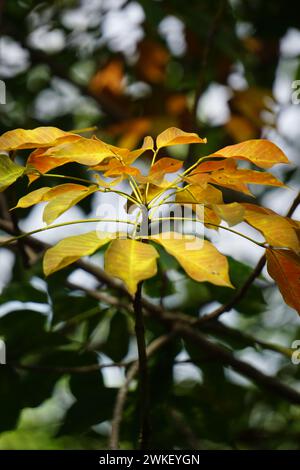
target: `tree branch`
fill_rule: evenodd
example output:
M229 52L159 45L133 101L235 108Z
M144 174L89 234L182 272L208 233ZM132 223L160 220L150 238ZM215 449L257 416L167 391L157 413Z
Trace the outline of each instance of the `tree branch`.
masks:
M293 404L300 404L300 393L279 381L277 378L267 375L255 368L251 365L237 358L228 350L210 341L201 333L181 322L178 322L173 325L173 331L175 331L188 341L192 341L200 349L214 357L218 362L230 367L237 372L253 381L270 392L277 395Z
M135 316L135 330L137 342L139 362L139 390L138 405L140 417L140 427L139 444L141 449L147 449L149 444L150 430L149 405L150 404L149 391L149 384L146 349L145 336L145 332L142 308L142 281L138 285L137 291L135 295L133 305Z

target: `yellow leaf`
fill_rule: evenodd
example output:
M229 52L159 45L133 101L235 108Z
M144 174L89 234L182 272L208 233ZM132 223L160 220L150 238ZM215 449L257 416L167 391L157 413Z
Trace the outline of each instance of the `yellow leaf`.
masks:
M205 187L194 185L184 190L177 193L176 196L176 202L178 203L195 204L193 203L204 204L223 204L223 198L222 193L220 190L209 184Z
M88 187L77 185L68 185L60 185L65 187L62 192L62 187L60 194L56 195L54 189L49 191L47 195L48 200L51 199L49 203L46 206L43 212L43 220L46 224L50 224L66 211L91 194L97 191L97 186L93 185L93 186ZM70 186L67 189L66 186ZM72 190L72 186L74 187Z
M110 245L105 254L105 269L107 273L122 280L126 286L131 295L134 295L137 289L138 283L155 275L157 271L156 259L157 259L159 255L153 246L131 239L115 239Z
M63 144L52 147L46 150L44 155L47 157L58 158L67 158L69 162L73 161L82 164L92 166L96 165L103 161L106 158L111 158L115 157L115 153L109 148L109 146L100 140L94 138L90 139L82 137L81 138L71 143Z
M120 157L124 164L129 165L133 163L139 157L145 152L148 150L153 150L154 144L153 138L149 136L145 136L142 146L142 147L139 148L134 150L130 150L126 148L116 147L118 146L108 145L108 146L116 156Z
M195 185L189 187L184 190L177 193L175 199L177 203L182 204L188 205L192 204L192 209L196 214L198 219L204 223L209 229L219 230L215 225L219 225L221 221L220 217L209 206L212 204L223 204L223 199L222 192L213 186L208 184L204 187ZM202 212L202 205L204 205L204 212ZM214 224L209 226L209 223Z
M173 232L151 235L150 239L162 245L168 253L175 257L179 263L190 277L197 281L202 282L207 281L217 285L223 286L232 287L229 277L228 270L228 262L226 257L222 254L209 242L205 240L201 240L197 237L190 235L185 235ZM203 248L197 248L198 243L203 242Z
M223 204L216 204L212 206L212 208L217 215L223 220L225 221L231 226L241 223L244 219L245 210L243 206L238 203L233 202L235 203Z
M46 199L43 198L47 195L46 194L52 189L49 187L42 187L27 194L23 197L20 198L17 204L13 209L18 208L26 208L36 204Z
M69 132L65 132L55 127L39 127L32 130L26 130L21 128L6 132L0 138L0 149L8 151L20 149L24 149L42 147L48 147L54 145L61 140L70 140L68 141L76 140L80 138L80 136Z
M77 184L71 183L62 184L54 187L46 187L40 188L29 193L23 197L19 199L19 200L15 208L26 208L43 201L48 201L60 195L68 192L77 191L88 191L89 187Z
M260 207L256 205L244 203L242 204L245 209L245 215L244 217L246 222L261 232L269 244L274 247L281 247L288 248L296 252L300 251L299 241L295 230L290 220L275 213L272 210Z
M66 238L57 243L58 244L46 251L43 262L43 267L45 275L47 276L71 264L84 256L87 256L92 254L101 247L111 241L112 235L111 233L101 233L101 237L100 239L96 231L92 231L87 233Z
M204 143L208 140L200 138L196 133L191 133L185 132L175 127L170 127L158 135L156 140L156 144L158 149L164 147L181 144Z
M271 168L274 164L283 163L289 163L289 160L279 147L270 141L263 139L254 139L222 148L210 156L215 157L232 158L250 161L256 165L263 168Z
M300 314L300 258L292 252L288 250L275 250L269 249L266 251L267 261L267 268L270 275L276 282L283 297L286 303Z

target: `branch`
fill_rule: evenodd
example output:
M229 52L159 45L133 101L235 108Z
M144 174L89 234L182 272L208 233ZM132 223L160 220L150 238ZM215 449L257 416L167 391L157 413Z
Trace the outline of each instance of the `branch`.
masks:
M191 341L203 351L209 354L224 365L232 367L237 372L253 381L270 392L277 395L293 404L300 404L300 393L288 386L284 384L274 377L267 375L255 368L251 365L237 358L228 350L208 340L204 335L187 325L178 322L173 325L173 330L180 334L184 338Z
M142 281L138 285L137 291L135 295L133 305L135 316L135 330L138 348L139 366L139 395L138 402L139 400L140 426L139 444L141 449L147 449L149 444L150 429L149 412L150 399L149 396L149 383L145 337L145 331L143 319L142 304L141 298L142 296Z
M12 367L16 369L30 371L45 373L70 374L83 374L90 373L108 368L121 367L127 367L131 364L124 362L109 364L99 364L97 363L88 365L71 367L67 366L59 366L32 364L24 364L16 362L8 362L7 365Z

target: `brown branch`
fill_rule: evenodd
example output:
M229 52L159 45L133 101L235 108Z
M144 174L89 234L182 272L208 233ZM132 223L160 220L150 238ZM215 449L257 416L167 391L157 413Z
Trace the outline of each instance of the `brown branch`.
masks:
M275 377L267 375L255 368L251 365L237 358L228 350L209 340L201 333L187 325L180 322L178 322L173 325L173 330L180 334L184 338L189 341L191 341L202 350L207 353L225 366L230 366L234 370L272 393L277 395L293 404L300 404L300 393L281 382Z
M24 364L16 362L8 362L7 365L13 367L14 369L45 373L70 374L83 374L90 373L108 368L121 367L127 368L131 364L124 362L109 364L96 364L98 363L88 365L71 367L67 366L60 366L32 364Z
M120 428L122 420L125 403L127 396L130 383L137 374L139 370L138 360L130 368L127 373L126 379L124 384L119 390L117 396L113 415L111 437L110 435L109 448L115 450L119 449L119 444ZM147 356L148 358L170 341L175 337L176 333L173 332L168 334L161 336L153 341L146 349Z
M142 308L142 281L138 285L137 291L134 298L133 305L135 316L135 329L138 351L139 363L139 377L138 406L140 417L140 426L139 443L140 449L147 449L149 444L150 432L150 428L149 407L150 403L149 390L149 383L146 348L144 322Z

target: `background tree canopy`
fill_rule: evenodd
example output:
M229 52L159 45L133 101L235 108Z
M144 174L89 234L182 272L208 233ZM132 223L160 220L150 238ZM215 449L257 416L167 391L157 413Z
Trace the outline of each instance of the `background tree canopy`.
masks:
M286 183L287 188L250 188L261 203L285 216L292 205L295 219L300 219L300 210L292 204L299 190L300 112L295 81L300 79L300 26L295 3L254 1L108 0L1 1L0 6L2 36L0 40L0 76L6 86L6 104L0 104L1 133L19 127L55 126L67 130L96 127L95 135L120 147L137 148L147 134L155 136L168 127L175 126L208 138L208 145L178 146L175 155L187 166L203 155L230 144L262 137L272 140L285 151L293 165L276 167L273 173ZM293 342L300 339L299 319L294 310L288 308L259 260L264 251L231 234L211 234L211 238L219 249L229 256L231 280L238 289L235 299L231 289L189 279L176 261L161 250L158 276L144 282L146 337L149 347L151 446L155 448L232 449L300 449L300 365L292 364ZM125 291L102 271L103 259L101 252L45 279L41 259L46 246L69 234L80 233L81 228L65 227L0 250L0 336L7 346L7 366L0 366L0 449L104 449L119 442L122 449L136 448L138 438L136 346L133 317ZM0 238L42 226L40 208L8 211L28 189L24 178L0 195ZM195 318L220 307L222 314L218 319L200 324L192 331L182 326L180 337L169 335L169 315L182 314ZM95 215L102 199L98 195L81 202L59 219L63 221ZM89 174L81 167L68 163L65 172L85 179ZM237 201L237 193L225 190L226 202ZM254 202L250 196L238 194L240 202ZM31 189L38 189L43 183L35 181ZM128 387L125 403L119 397ZM54 186L61 181L53 178L50 184Z

